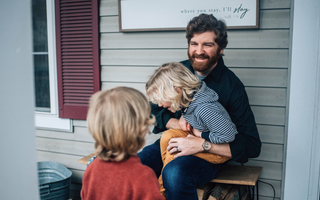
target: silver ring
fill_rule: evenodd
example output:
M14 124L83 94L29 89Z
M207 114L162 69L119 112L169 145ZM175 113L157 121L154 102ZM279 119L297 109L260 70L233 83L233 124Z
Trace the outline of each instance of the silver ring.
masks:
M176 147L176 151L178 152L178 147Z

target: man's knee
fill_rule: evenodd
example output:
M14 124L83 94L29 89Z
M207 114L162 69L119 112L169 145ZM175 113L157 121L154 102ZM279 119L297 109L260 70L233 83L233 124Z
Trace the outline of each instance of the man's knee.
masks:
M169 162L164 168L162 172L162 176L164 185L164 187L169 187L171 188L186 182L188 178L189 174L185 173L182 166L175 164L175 162Z
M160 148L158 145L154 144L153 144L143 148L142 151L139 152L137 156L140 158L142 164L146 165L154 170L157 176L159 176L163 165L161 157Z

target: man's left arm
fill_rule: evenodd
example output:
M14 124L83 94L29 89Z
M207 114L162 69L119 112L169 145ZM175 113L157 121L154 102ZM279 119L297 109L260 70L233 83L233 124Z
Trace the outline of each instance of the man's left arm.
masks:
M235 140L228 144L211 144L211 148L209 152L223 156L232 157L232 159L238 162L244 163L248 161L248 158L254 158L260 156L261 147L261 143L253 114L250 107L247 95L243 87L235 91L234 95L238 98L235 98L231 105L231 109L227 110L233 121L236 125L239 133L236 135ZM175 156L177 157L187 155L191 155L203 151L202 145L205 139L189 135L191 136L184 138L174 138L170 140L167 150L171 153L175 153L175 147L179 147L178 148L180 152Z
M237 88L232 92L234 97L232 102L230 102L230 106L227 110L232 120L236 126L238 131L235 140L229 143L232 156L232 159L238 162L244 163L248 161L248 158L254 158L260 156L261 147L261 143L254 116L249 103L248 97L245 90L244 86Z
M168 150L170 154L176 153L176 147L178 147L179 153L174 156L177 157L196 154L196 153L203 152L203 149L202 144L204 143L205 139L191 135L186 136L188 137L182 138L172 138L169 142L167 149ZM232 156L229 144L226 143L222 144L215 144L211 143L211 149L207 152L223 156L230 157Z

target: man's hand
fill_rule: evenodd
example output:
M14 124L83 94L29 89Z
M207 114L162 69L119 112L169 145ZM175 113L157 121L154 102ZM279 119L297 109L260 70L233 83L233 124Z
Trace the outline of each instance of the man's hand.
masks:
M179 124L182 130L185 131L191 131L192 128L190 124L184 119L183 115L182 114L179 120Z
M203 150L202 144L204 143L205 139L193 136L194 135L188 135L187 137L183 138L174 138L170 139L167 149L170 154L176 153L178 148L179 153L174 156L175 158L178 157L182 156L191 155L198 153L198 152L202 152Z
M176 153L177 151L177 147L179 153L174 156L175 158L181 156L192 155L203 151L202 143L203 145L204 141L206 140L200 137L197 137L190 134L186 137L182 138L174 138L170 139L167 149L167 151L171 154ZM232 157L231 153L230 146L228 143L220 144L213 144L212 142L210 151L208 152L211 153L221 155L221 156Z

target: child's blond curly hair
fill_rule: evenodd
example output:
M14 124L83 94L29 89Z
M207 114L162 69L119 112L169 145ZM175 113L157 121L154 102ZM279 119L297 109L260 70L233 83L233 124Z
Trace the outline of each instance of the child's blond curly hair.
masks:
M190 72L189 70L180 63L176 62L164 63L160 68L158 68L146 84L146 93L149 99L152 103L157 104L167 101L167 102L171 102L171 109L177 111L184 107L188 107L191 101L193 101L193 96L195 92L200 91L201 83L198 77Z
M101 159L107 161L120 161L128 159L130 155L134 155L142 148L145 143L145 136L148 131L149 133L149 126L155 122L154 116L151 116L151 109L147 99L142 93L135 89L126 87L118 87L116 88L98 92L91 96L87 118L87 122L89 131L92 135L95 141L96 155Z

